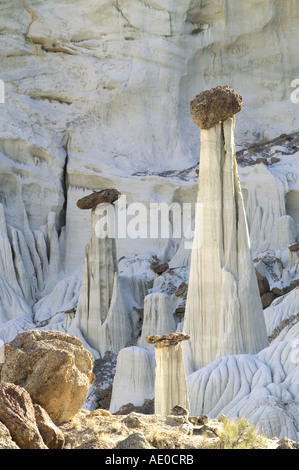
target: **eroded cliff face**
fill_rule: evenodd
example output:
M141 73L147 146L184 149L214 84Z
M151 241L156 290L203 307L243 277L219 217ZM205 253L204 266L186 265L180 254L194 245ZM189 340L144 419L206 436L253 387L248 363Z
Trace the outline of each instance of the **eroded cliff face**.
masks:
M131 201L150 199L162 191L161 181L152 181L141 189L140 179L131 175L147 170L185 169L198 163L200 141L196 127L189 114L189 101L199 91L220 84L227 84L240 91L245 105L236 129L236 144L273 137L297 129L296 105L290 102L291 82L296 76L296 30L299 13L298 3L292 0L285 9L278 0L233 2L182 1L111 1L71 2L20 0L12 0L1 5L1 78L5 85L5 104L0 104L1 134L1 191L8 223L24 230L24 208L32 230L45 224L49 211L55 211L58 231L66 222L66 266L71 269L83 262L84 248L90 237L88 219L78 213L74 204L77 194L82 195L82 188L102 188L117 180ZM167 201L178 197L173 186L163 183L166 187L160 200ZM190 192L179 197L190 196Z

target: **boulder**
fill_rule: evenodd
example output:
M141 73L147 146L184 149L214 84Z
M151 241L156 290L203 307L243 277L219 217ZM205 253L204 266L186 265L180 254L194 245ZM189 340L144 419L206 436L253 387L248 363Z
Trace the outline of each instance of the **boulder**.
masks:
M94 379L93 368L93 359L91 355L82 345L80 340L70 335L57 331L35 330L29 330L18 335L6 348L5 362L2 366L0 380L2 382L12 382L25 388L30 395L33 402L42 406L56 425L72 419L86 401L88 391Z
M6 427L9 431L12 438L19 448L24 449L46 449L48 448L43 441L36 422L34 407L29 393L23 388L12 383L7 383L5 382L0 384L0 420Z
M168 263L160 263L162 264L152 265L152 269L156 274L160 275L169 269L169 267Z
M288 247L290 251L298 251L299 249L299 241L293 244Z
M276 297L276 295L272 292L267 292L261 296L261 298L263 309L264 309L270 306L273 301Z
M20 448L13 440L7 427L1 422L0 423L0 448L1 450L14 449L20 449Z
M116 446L116 449L153 449L154 447L150 445L150 444L146 439L141 433L136 432L131 434L126 438L118 442Z
M94 192L82 198L77 201L77 207L84 210L89 209L93 209L97 207L100 203L108 203L112 204L121 196L120 192L115 189L105 189L100 191Z
M193 121L202 129L209 129L221 121L224 121L231 117L242 109L243 105L241 96L239 95L232 89L227 86L219 86L210 90L206 90L197 95L190 104L190 110Z
M257 279L260 295L262 296L270 291L270 287L268 279L266 277L259 273L257 269L255 269Z
M63 448L64 442L64 434L53 422L46 411L38 404L33 404L35 413L36 422L41 435L44 442L49 449L59 449Z

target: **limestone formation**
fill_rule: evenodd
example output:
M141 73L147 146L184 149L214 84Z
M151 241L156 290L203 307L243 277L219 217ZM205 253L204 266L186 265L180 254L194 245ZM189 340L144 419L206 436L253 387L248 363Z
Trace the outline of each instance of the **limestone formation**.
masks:
M242 353L255 354L268 345L268 341L260 296L252 259L243 199L240 187L235 155L234 136L234 118L229 118L209 128L201 130L201 147L198 201L201 207L200 216L196 215L194 238L192 251L189 283L184 324L184 332L190 335L190 342L185 355L188 372L194 371L222 356Z
M72 336L56 331L30 330L18 335L6 348L5 361L1 369L1 382L11 382L21 386L29 393L34 403L38 404L45 409L55 424L71 420L83 405L87 398L88 391L92 384L94 378L93 371L93 360L91 354L83 347L80 340Z
M120 192L115 189L102 189L104 190L92 192L93 193L82 198L77 201L77 205L79 208L84 210L89 209L95 209L98 205L102 203L106 203L113 204L120 196Z
M198 95L191 101L190 106L191 115L194 122L202 129L208 129L212 127L216 124L229 118L231 118L242 109L243 105L241 96L239 95L232 89L227 86L219 86L210 90L204 91Z
M189 402L184 364L183 359L182 349L179 343L190 338L189 336L182 333L172 333L167 335L156 335L147 337L147 341L151 344L155 344L155 358L156 362L155 379L155 414L164 415L170 414L173 407L177 405L189 410Z

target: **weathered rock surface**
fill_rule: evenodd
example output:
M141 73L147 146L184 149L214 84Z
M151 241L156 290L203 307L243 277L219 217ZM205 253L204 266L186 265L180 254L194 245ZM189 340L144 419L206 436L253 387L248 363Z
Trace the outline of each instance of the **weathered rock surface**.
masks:
M44 442L49 449L59 449L63 447L64 443L64 436L62 432L53 422L46 411L38 404L33 404L35 413L36 423L37 421L37 426Z
M20 449L20 447L14 442L8 429L0 420L0 449Z
M242 97L239 95L232 89L227 86L219 86L209 90L205 90L198 95L191 101L190 106L191 115L194 122L202 129L208 129L218 123L232 117L241 110L243 106Z
M79 410L86 400L88 391L94 379L93 371L93 360L91 354L83 348L80 340L69 335L56 331L30 330L20 334L10 343L1 372L1 382L11 382L25 388L30 395L34 403L41 405L47 412L55 424L70 420Z
M0 420L8 429L13 439L20 449L47 449L46 443L44 443L36 422L34 407L29 393L23 388L12 383L2 382L0 385Z
M148 441L146 439L141 433L135 432L131 434L128 437L121 441L116 445L116 449L154 449L154 447L150 445Z

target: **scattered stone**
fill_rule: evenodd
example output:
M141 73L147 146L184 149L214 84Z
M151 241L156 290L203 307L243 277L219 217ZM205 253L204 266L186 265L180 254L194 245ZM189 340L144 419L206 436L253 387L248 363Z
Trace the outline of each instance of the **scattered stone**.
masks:
M141 433L136 432L131 434L126 438L125 439L118 442L115 448L118 449L154 449L146 439Z
M269 164L267 158L263 157L259 157L257 158L255 163L258 164L264 163L263 164L267 165Z
M9 344L4 363L1 370L0 382L12 382L24 387L30 395L34 403L41 405L47 412L56 425L72 419L77 412L81 409L87 398L88 391L94 379L93 371L93 359L91 355L82 345L81 341L77 338L61 332L52 330L29 330L20 334Z
M136 406L131 403L126 404L121 407L118 411L113 414L115 415L127 415L133 412L149 415L147 414L154 414L154 399L146 399L142 405L140 406Z
M20 449L46 449L48 448L43 441L36 422L34 407L29 393L23 388L12 383L1 382L0 387L0 420L6 427L9 431L12 438Z
M171 414L177 416L181 416L188 417L189 415L189 410L186 409L179 405L177 405L173 407L171 411Z
M184 282L182 282L178 288L175 293L176 296L180 296L184 294L186 291L188 287L188 285Z
M189 417L189 421L195 426L200 426L204 425L208 423L209 419L206 415L198 415L200 416Z
M262 296L270 291L270 287L268 279L265 276L261 275L257 269L255 269L260 295L261 296Z
M190 106L191 115L194 122L202 129L207 129L212 127L218 123L232 117L242 109L243 105L241 96L239 95L232 89L227 86L219 86L208 90L204 91L195 97L193 101L191 101Z
M110 351L106 351L105 355L101 358L95 360L94 363L93 374L94 372L95 377L92 388L89 392L89 401L93 402L96 408L107 409L107 411L110 407L111 398L113 381L116 367L117 355Z
M84 210L89 209L95 209L99 203L108 203L112 204L120 197L121 193L115 189L105 189L100 191L94 192L91 194L82 198L77 201L77 207Z
M281 159L277 157L273 156L271 158L271 163L277 163L281 161Z
M174 426L182 425L183 424L187 422L187 417L183 416L170 414L170 415L166 417L167 421L166 420L167 425Z
M90 417L98 416L107 417L111 417L112 415L108 410L104 409L96 409L90 412Z
M78 449L111 449L111 447L108 442L99 438L95 438L97 437L89 439L88 440L77 447L75 448Z
M34 404L35 416L38 428L44 442L49 449L59 449L63 448L64 442L64 436L61 430L55 425L51 419L48 414L40 405Z
M285 288L281 288L275 287L270 291L277 296L282 296L286 294L287 292Z
M299 313L296 313L296 314L289 316L291 317L286 318L280 322L280 324L273 330L272 334L268 338L270 343L275 339L276 339L282 330L286 327L290 327L292 326L299 321Z
M290 251L298 251L299 249L299 241L293 244L288 247Z
M162 263L160 264L151 266L153 271L157 274L160 275L169 269L169 267L168 263Z
M276 297L276 295L272 292L267 292L261 296L261 298L263 309L268 308Z
M141 427L141 422L138 416L133 412L129 414L128 414L124 420L123 421L128 427L132 428L136 428Z
M275 287L270 291L275 294L277 296L282 296L290 292L299 286L299 279L296 280L291 282L292 283L288 286L285 286L281 288Z
M277 449L299 449L299 445L298 441L297 443L286 437L283 437L283 438L279 440Z
M184 304L183 306L181 306L177 307L174 313L174 315L180 319L180 322L184 316L186 307L185 306Z
M179 427L179 431L183 433L183 434L190 435L193 433L193 425L189 422L185 422Z
M290 286L287 287L287 293L291 292L294 289L299 286L299 279L296 280L291 282Z
M193 426L193 435L202 435L204 434L206 430L206 426L202 425L200 426Z

